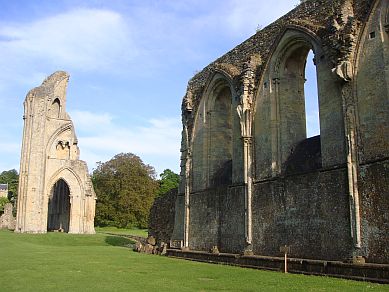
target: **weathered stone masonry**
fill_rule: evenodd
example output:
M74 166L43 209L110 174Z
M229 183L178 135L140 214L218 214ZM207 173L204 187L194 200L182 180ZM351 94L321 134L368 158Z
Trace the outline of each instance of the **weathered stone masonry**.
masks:
M182 106L183 131L181 153L181 182L176 205L175 225L172 240L182 240L184 247L196 250L209 250L215 245L223 252L242 253L277 256L281 245L291 245L293 257L333 260L361 257L372 263L389 263L389 5L387 0L354 0L312 1L308 0L205 68L190 81ZM306 58L310 49L314 52L317 75L320 124L320 136L307 139L305 125L304 90Z
M27 94L24 104L24 126L20 169L18 198L17 219L15 232L42 233L49 231L59 231L73 233L94 233L95 202L96 198L85 161L79 160L79 150L73 124L69 116L66 112L66 92L69 76L66 72L59 71L50 76L38 87L33 89Z

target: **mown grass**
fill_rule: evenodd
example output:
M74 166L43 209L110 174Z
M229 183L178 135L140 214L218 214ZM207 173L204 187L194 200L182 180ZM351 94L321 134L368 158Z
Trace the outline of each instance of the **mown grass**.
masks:
M129 229L113 227L95 227L96 232L99 233L111 233L121 235L132 235L142 237L146 237L148 236L148 232L147 229L141 229L135 228Z
M380 285L371 283L351 281L333 278L286 274L227 266L200 263L157 256L136 253L122 246L131 243L129 239L101 234L91 235L76 235L57 233L51 233L39 235L23 234L17 234L7 231L0 231L0 291L389 291L389 285Z

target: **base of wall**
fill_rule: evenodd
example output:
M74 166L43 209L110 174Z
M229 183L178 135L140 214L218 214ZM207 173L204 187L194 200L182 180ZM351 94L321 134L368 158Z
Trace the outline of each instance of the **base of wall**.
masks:
M288 258L288 272L300 274L328 276L355 280L376 282L378 283L389 284L389 264L358 264L346 263L338 261L328 261L292 258ZM166 256L195 261L230 265L251 268L278 271L284 271L284 257L274 257L247 255L229 254L226 253L214 254L198 251L185 251L174 249L168 249Z

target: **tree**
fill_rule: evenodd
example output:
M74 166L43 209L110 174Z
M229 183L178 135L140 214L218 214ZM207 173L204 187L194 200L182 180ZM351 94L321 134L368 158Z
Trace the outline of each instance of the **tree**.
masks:
M168 192L172 189L177 188L179 184L179 175L175 173L169 169L165 169L160 175L161 178L159 182L159 186L158 195L161 196L165 195Z
M131 153L122 153L115 156L110 160L104 163L99 162L96 170L93 171L92 179L97 198L95 223L99 226L106 226L127 227L136 226L140 228L147 228L149 211L158 191L158 184L155 171L152 166L144 164L139 157Z
M8 198L4 197L0 197L0 214L2 214L4 209L5 204L9 203L9 202Z
M14 169L10 170L1 172L0 177L0 184L8 184L8 200L15 205L16 201L17 201L18 189L18 183L19 177L18 172Z

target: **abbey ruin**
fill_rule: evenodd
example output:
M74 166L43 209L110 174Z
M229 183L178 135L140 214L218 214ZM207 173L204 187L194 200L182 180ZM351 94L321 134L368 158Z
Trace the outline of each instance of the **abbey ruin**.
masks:
M66 72L59 71L50 76L38 87L33 89L27 94L24 104L24 125L20 169L16 228L14 232L43 233L50 231L58 231L72 233L83 233L90 234L95 233L94 227L95 203L96 198L85 161L79 160L79 150L73 124L69 116L66 112L66 92L69 76Z
M272 256L280 256L279 246L290 245L292 257L309 259L366 261L372 263L389 263L389 0L308 0L209 65L190 80L182 105L181 183L176 203L175 224L171 242L181 244L184 249L206 251L216 247L220 252ZM304 85L307 56L310 50L314 52L318 89L320 136L306 138L306 123Z

